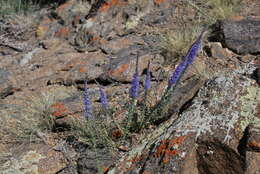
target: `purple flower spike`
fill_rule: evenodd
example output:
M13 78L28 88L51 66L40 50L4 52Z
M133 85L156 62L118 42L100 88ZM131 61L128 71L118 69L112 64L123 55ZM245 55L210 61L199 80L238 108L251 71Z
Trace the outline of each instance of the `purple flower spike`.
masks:
M131 99L132 98L136 98L138 97L138 93L140 84L140 78L137 72L136 72L133 77L133 79L131 85L130 91L129 91Z
M92 108L92 105L89 95L87 84L87 82L85 82L84 89L83 97L84 111L84 115L86 119L91 119L95 118L93 116Z
M138 74L138 63L139 59L137 56L136 65L136 70L134 76L133 74L133 79L131 85L130 92L129 90L130 97L135 99L136 98L138 97L138 93L140 84L140 78Z
M205 32L206 31L202 31L202 32L198 38L193 44L189 50L183 61L178 65L175 71L170 78L168 82L168 89L170 89L173 85L177 83L181 76L189 65L192 64L196 57L200 49L202 40L202 37Z
M186 59L188 65L192 64L196 57L201 47L202 35L204 32L202 32L198 39L195 41L189 50L185 58L185 61Z
M187 66L187 61L183 60L185 61L183 61L179 64L174 72L170 78L168 82L168 88L169 90L172 86L172 85L176 84L176 83L179 79L182 74L186 68Z
M145 83L144 87L145 91L149 90L151 87L151 81L150 66L150 60L148 63L146 75Z
M100 98L102 106L104 110L108 110L108 106L109 108L108 103L108 102L106 94L100 86L99 93L100 91Z

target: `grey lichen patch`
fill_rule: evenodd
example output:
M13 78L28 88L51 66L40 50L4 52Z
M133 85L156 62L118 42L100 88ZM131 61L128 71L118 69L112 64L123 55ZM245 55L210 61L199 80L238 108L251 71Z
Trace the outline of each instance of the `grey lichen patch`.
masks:
M260 119L256 117L256 108L258 103L260 103L260 91L258 87L251 86L247 88L247 94L245 95L240 97L241 105L241 116L243 117L240 123L241 129L244 130L248 124L253 124L258 127L260 126Z
M215 79L211 80L199 91L198 95L193 102L193 105L185 112L181 116L181 120L177 126L177 133L181 135L186 135L189 133L196 133L196 138L204 134L208 133L212 135L217 133L222 134L219 132L225 132L225 135L220 137L224 142L228 143L232 138L231 132L236 126L239 120L242 124L242 130L250 123L254 123L259 124L259 119L257 120L254 116L254 111L258 101L259 103L259 96L257 100L256 97L260 95L257 92L257 88L252 80L243 76L236 72L232 72L224 75L220 76Z
M44 158L43 156L35 151L29 151L28 153L24 155L21 159L18 159L14 158L7 162L3 164L3 165L2 169L0 168L2 170L2 174L26 174L30 173L34 174L38 174L38 167L37 165L42 158Z

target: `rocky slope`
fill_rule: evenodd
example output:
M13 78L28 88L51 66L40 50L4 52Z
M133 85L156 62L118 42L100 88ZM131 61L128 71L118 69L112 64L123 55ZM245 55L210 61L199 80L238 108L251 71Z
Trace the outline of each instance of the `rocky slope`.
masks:
M221 20L210 27L213 33L204 39L202 50L193 65L188 69L167 105L167 115L159 115L153 125L131 136L131 142L120 142L113 152L100 148L95 151L86 143L75 137L68 129L72 118L78 118L83 116L82 95L84 80L88 79L91 97L97 111L100 105L97 82L104 86L111 106L116 109L115 119L121 121L126 115L126 107L129 100L128 93L135 70L135 60L139 55L139 70L143 81L148 62L151 61L152 88L148 96L152 106L156 103L167 85L167 80L179 61L178 56L162 46L162 33L174 30L192 29L198 18L198 11L184 1L164 0L148 0L138 1L110 0L84 1L68 0L55 9L43 9L36 14L36 23L16 23L9 21L1 21L0 34L0 117L2 124L0 131L0 171L4 174L37 174L79 174L96 173L101 170L105 173L135 173L222 174L260 174L260 89L260 40L259 36L260 20L260 4L256 1L243 1L244 8L249 10L243 10L236 16ZM52 122L48 130L36 127L38 115L47 115L51 117ZM35 129L36 135L26 135L27 129ZM200 24L198 28L197 37L202 28ZM111 136L117 139L117 135L112 132Z

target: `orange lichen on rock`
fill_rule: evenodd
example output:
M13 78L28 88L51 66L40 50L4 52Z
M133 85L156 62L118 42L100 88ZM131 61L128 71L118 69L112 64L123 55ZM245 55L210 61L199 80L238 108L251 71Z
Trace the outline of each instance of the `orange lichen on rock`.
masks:
M184 135L179 137L175 138L171 140L162 140L160 145L156 148L156 152L155 153L156 157L163 157L163 159L162 160L164 164L168 163L171 157L176 155L179 152L175 149L174 149L176 145L179 145L183 143L185 139Z
M67 109L64 104L57 102L58 103L54 103L51 107L53 108L54 112L53 111L52 115L58 117L64 116L65 112L67 112Z
M170 146L172 146L176 144L178 145L183 143L185 139L185 136L180 136L176 138L175 138L170 141Z
M84 73L86 73L87 72L86 67L80 67L79 70L79 72Z
M127 161L130 162L131 162L131 166L128 168L126 169L129 171L134 169L135 168L135 164L141 160L142 158L142 156L140 156L136 155L136 156L129 160Z
M100 11L102 12L106 12L111 6L111 4L106 2L101 6Z
M252 140L248 143L248 147L255 148L260 148L260 143L254 140Z
M163 2L167 0L154 0L155 3L158 4L162 3Z
M119 0L112 0L111 3L112 5L116 5L119 4Z
M63 38L67 38L69 35L69 28L68 27L64 27L62 28L57 31L56 31L54 36L56 37Z
M109 167L103 167L103 173L107 173L109 171Z
M39 26L36 27L36 36L38 39L42 39L48 31L52 22L52 20L50 18L46 17L40 22Z
M119 5L123 5L126 3L124 2L120 2L120 0L111 0L110 2L106 2L101 6L100 10L101 12L105 12L110 8L113 6Z
M151 174L149 172L145 171L144 170L143 174Z
M130 162L135 163L141 160L142 157L140 156L135 156L134 158L130 160Z
M168 140L163 140L159 146L157 147L156 152L157 153L155 153L157 157L162 156L165 152L165 151L167 148L168 144Z
M113 76L119 76L123 73L129 68L129 64L122 64L115 69L109 71L108 74L108 75Z
M117 129L115 130L113 130L112 133L112 138L116 139L120 139L118 138L122 137L123 133L121 130Z

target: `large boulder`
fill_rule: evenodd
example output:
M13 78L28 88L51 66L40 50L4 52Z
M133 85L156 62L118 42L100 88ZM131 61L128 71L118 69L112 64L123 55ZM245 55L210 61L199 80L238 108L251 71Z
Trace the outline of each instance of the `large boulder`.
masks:
M259 17L255 17L251 16L253 17L242 18L226 19L222 21L221 22L221 27L222 33L224 37L224 42L226 46L227 47L232 50L239 54L249 54L247 53L255 54L259 54L260 50L260 40L259 36L260 32L260 19Z
M257 150L259 141L256 134L251 131L248 141L249 144L243 142L244 131L248 124L260 125L257 108L260 100L258 86L253 79L245 77L237 71L227 73L207 82L204 87L200 89L189 108L179 115L174 114L171 119L159 127L139 143L141 144L132 150L115 165L108 173L137 173L139 170L147 173L178 173L187 174L191 172L199 174L220 173L250 173L259 170L255 164L255 160L259 157L257 153L250 153L248 147L250 143ZM249 158L244 152L251 154ZM251 161L245 159L247 158L253 159Z

